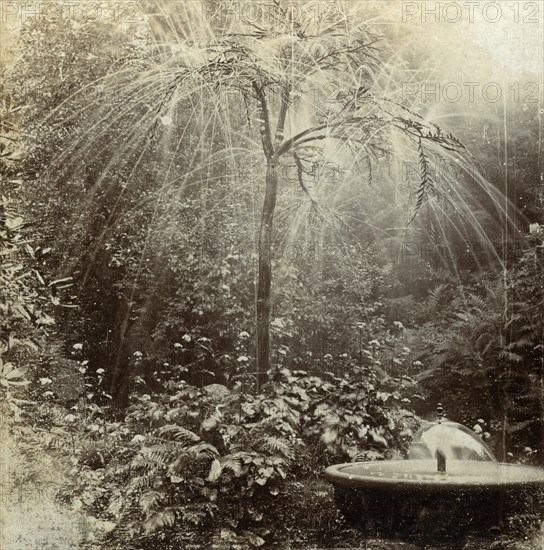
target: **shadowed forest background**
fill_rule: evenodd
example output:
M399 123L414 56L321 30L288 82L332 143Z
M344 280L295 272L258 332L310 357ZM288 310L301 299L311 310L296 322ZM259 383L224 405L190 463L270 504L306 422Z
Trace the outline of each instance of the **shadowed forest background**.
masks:
M424 20L404 2L297 2L271 1L265 12L242 2L151 1L104 4L98 17L74 8L69 17L53 11L27 18L22 11L4 13L0 113L0 332L0 387L4 420L23 456L42 451L64 465L54 501L97 518L99 535L80 541L80 548L252 547L315 548L364 544L337 513L322 469L337 462L403 457L421 419L430 418L441 401L449 418L476 429L501 461L544 465L542 410L544 403L544 173L542 154L542 26L523 13L490 24L477 11L475 23ZM538 548L534 520L522 518L495 535L502 548ZM24 484L40 473L12 474Z

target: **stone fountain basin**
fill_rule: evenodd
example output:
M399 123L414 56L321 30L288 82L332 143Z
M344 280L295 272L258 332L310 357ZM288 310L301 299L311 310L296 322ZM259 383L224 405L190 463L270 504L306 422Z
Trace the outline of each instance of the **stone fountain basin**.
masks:
M394 460L390 461L339 464L326 469L325 476L334 486L337 506L349 522L365 533L406 538L423 538L434 541L462 538L470 532L484 533L494 527L501 525L510 516L521 513L528 513L540 518L544 515L544 469L486 461L448 460L446 474L436 472L436 460Z
M544 487L544 469L534 467L484 461L452 460L447 461L447 470L445 474L436 472L436 460L393 460L391 461L348 463L332 466L326 469L325 475L332 483L351 487L372 488L385 488L392 490L436 491L460 489L464 491L474 490L478 491L484 488L505 487L515 488L519 486L532 485Z

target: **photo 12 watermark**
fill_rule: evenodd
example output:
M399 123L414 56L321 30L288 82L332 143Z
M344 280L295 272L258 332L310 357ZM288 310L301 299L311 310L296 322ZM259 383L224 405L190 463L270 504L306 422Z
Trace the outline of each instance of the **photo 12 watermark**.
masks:
M355 108L363 104L364 99L370 95L372 91L362 86L356 87L342 87L338 81L317 81L309 79L302 82L290 83L289 95L286 101L284 94L285 90L280 86L273 83L267 86L268 94L276 97L281 104L285 101L287 105L296 109L302 107L324 115L329 111L337 111L345 107ZM215 96L215 108L226 115L232 112L232 107L245 99L236 87L223 87L219 86Z
M320 244L314 242L310 243L295 240L291 241L280 238L272 240L270 244L272 256L277 260L298 262L299 261L315 264L319 263L321 267L325 268L349 259L351 253L340 243L328 242ZM232 258L249 261L256 264L258 260L258 242L240 242L225 243L219 240L211 240L202 247L203 253L215 256L218 261L228 258Z
M403 82L401 87L402 91L402 99L404 103L418 102L422 104L457 103L461 101L471 103L482 101L486 103L497 103L501 101L508 100L514 103L531 104L539 104L541 92L539 84L535 82L514 82L506 86L497 82L478 82L474 81L456 82L427 82Z
M27 504L41 504L45 505L54 503L61 488L60 484L49 482L18 482L2 481L0 484L0 502L5 506Z
M335 184L340 182L342 174L345 171L335 162L324 159L317 160L313 159L304 163L303 174L299 174L299 168L294 160L290 159L282 159L278 169L278 174L280 178L287 182L295 184L299 184L301 175L304 182L308 184ZM232 181L238 183L254 183L259 181L263 181L266 175L267 167L266 163L258 160L252 161L235 161L229 162L225 162L221 164L220 169L221 174Z
M485 1L473 0L465 0L461 1L408 1L402 2L402 23L417 22L426 23L430 22L451 24L463 22L470 23L485 23L494 24L504 21L513 22L517 24L537 24L542 23L542 11L543 7L542 2L517 0Z
M339 13L340 6L338 0L330 0L303 2L296 0L281 2L270 0L247 0L216 3L212 2L202 2L202 17L205 22L226 24L237 23L252 25L277 23L279 21L284 21L305 23L322 21L334 14Z
M405 241L400 244L400 263L405 264L430 264L435 265L441 263L472 261L487 258L492 254L492 246L487 246L483 243L479 242L466 242L462 244L439 243L425 242Z
M39 1L32 1L0 0L0 21L4 24L27 24L36 20L41 20L49 22L74 21L79 23L92 22L137 23L143 21L143 4L136 0L98 2L92 1Z
M484 163L472 163L454 162L438 155L430 154L427 170L428 177L435 183L440 183L446 186L463 182L469 183L486 181L496 183L503 182L506 176L510 183L529 181L542 181L542 175L535 164L512 161L507 162L491 161ZM411 161L403 160L401 168L402 183L411 186L419 186L421 179L421 167L418 161ZM541 190L544 186L541 182Z

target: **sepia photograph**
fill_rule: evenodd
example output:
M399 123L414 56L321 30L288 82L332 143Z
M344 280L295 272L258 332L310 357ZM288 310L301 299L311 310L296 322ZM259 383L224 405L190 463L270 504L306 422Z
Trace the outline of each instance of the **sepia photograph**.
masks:
M0 0L0 550L544 550L544 0Z

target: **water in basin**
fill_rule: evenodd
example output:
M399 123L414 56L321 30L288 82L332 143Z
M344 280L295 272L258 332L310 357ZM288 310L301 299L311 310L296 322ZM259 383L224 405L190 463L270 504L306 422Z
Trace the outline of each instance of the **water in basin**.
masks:
M436 460L416 460L383 461L370 463L347 464L337 469L338 473L345 477L346 482L360 481L372 484L372 481L384 483L391 481L397 486L414 484L425 485L439 484L446 486L499 486L511 484L539 482L544 484L544 470L525 466L519 466L488 461L450 460L447 464L447 473L436 472Z

